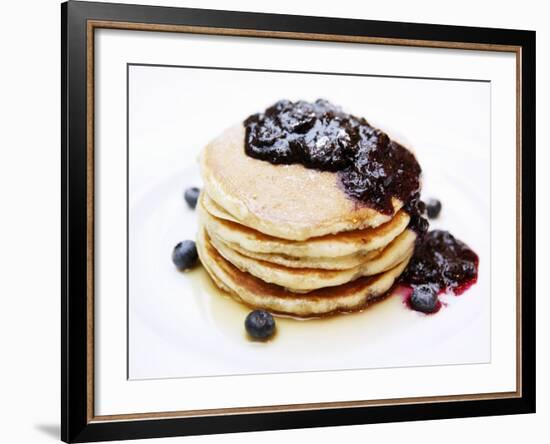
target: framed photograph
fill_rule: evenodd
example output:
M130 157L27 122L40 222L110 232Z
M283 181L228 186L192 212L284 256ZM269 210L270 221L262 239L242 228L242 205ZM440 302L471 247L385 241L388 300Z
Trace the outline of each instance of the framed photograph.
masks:
M527 31L68 1L62 5L62 440L81 442L535 412L535 32Z

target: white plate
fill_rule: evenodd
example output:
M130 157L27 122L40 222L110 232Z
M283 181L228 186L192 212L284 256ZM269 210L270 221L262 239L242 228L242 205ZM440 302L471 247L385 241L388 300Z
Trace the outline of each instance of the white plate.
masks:
M191 167L150 187L130 202L129 304L129 374L132 379L348 369L427 365L480 363L489 361L489 291L488 260L489 242L482 233L484 204L469 181L465 182L453 174L460 159L448 163L449 168L442 169L442 162L432 158L432 165L423 160L425 175L424 196L436 196L442 200L443 208L440 218L431 227L448 229L475 249L480 256L479 282L461 296L444 296L445 306L436 315L426 315L409 310L403 303L402 296L395 294L363 312L316 320L298 320L277 317L277 335L265 344L247 340L244 328L244 319L249 311L217 289L200 266L189 272L179 272L171 263L171 253L175 244L184 239L194 239L197 229L196 213L188 208L183 198L183 189L200 184L197 168Z

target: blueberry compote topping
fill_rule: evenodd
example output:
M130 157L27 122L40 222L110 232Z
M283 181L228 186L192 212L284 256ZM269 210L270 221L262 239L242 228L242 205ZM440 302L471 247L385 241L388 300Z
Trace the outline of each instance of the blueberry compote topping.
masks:
M408 150L392 140L382 131L372 126L364 119L346 113L326 100L319 99L314 102L281 100L262 113L252 115L243 122L246 129L245 144L246 155L276 164L289 164L300 163L306 167L326 171L337 171L344 189L348 195L384 214L393 214L392 197L397 198L412 208L418 201L421 169L414 155ZM415 227L416 221L411 224L416 229L421 228L422 223Z
M436 295L445 292L451 292L456 295L460 294L476 282L479 262L478 255L465 244L446 231L438 230L430 231L417 243L414 254L405 271L400 278L401 283L411 288L415 292L417 288L429 286Z
M281 100L262 113L252 115L245 120L245 151L247 155L276 164L301 164L308 168L337 172L345 192L359 202L384 214L393 215L392 197L404 203L403 209L412 217L408 226L418 234L414 255L399 282L410 288L407 304L413 309L427 313L435 313L441 306L438 295L445 292L460 294L477 281L478 257L468 246L445 231L435 230L428 232L429 223L425 217L427 209L426 205L420 198L420 181L421 169L414 155L408 150L391 139L382 131L372 126L364 119L346 113L326 100L319 99L314 102ZM441 208L441 202L431 202L428 216L437 217Z
M427 231L429 227L429 222L424 216L426 212L426 206L424 202L420 199L420 193L416 192L418 193L413 194L410 200L404 205L403 209L408 213L410 217L409 227L418 234L417 243L421 241L424 235Z

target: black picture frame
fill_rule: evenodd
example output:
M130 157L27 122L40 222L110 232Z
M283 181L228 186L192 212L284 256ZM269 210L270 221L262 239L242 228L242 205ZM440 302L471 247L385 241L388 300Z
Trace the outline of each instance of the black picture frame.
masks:
M61 369L61 439L66 442L82 442L298 428L497 415L535 413L535 121L535 31L527 31L409 23L252 13L70 1L61 5L61 90L62 118L61 122L62 150L61 162L62 222ZM522 294L520 312L521 396L495 399L453 400L448 401L314 409L307 410L241 413L225 415L96 421L90 414L90 384L89 340L93 332L93 321L90 317L88 294L90 282L89 263L89 243L90 194L88 146L90 141L87 80L89 75L87 44L89 20L216 28L273 32L438 42L444 47L455 42L488 45L509 45L519 48L521 87L519 94L521 101L520 167L521 249L521 280L519 290Z

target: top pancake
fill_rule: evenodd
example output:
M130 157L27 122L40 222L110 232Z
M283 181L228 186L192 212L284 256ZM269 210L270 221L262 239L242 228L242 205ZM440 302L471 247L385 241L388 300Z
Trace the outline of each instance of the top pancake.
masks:
M241 123L227 130L205 147L201 155L201 173L209 196L213 200L242 224L269 235L291 240L303 240L314 237L346 231L378 226L390 220L394 215L385 215L363 205L346 194L341 186L337 173L309 169L299 164L285 165L274 165L266 161L255 159L247 155L244 151L245 128ZM402 203L394 198L394 213L401 209Z

